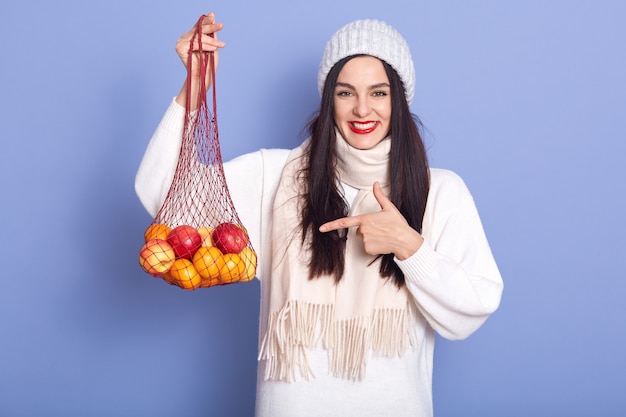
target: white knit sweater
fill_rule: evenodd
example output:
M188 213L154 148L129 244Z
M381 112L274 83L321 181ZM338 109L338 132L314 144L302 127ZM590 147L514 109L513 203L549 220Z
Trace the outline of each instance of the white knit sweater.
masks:
M435 332L447 339L463 339L479 328L500 303L503 283L490 249L471 195L460 177L448 170L431 169L431 187L421 232L426 242L413 256L403 261L396 260L405 275L407 285L415 304L414 324L417 330L417 343L401 357L370 357L365 378L357 382L333 378L327 373L328 357L321 347L309 350L309 361L316 378L288 383L263 380L264 370L258 369L256 412L257 417L343 416L374 417L432 416L432 373ZM265 149L235 158L225 164L225 173L230 193L240 218L248 230L254 247L259 257L257 272L261 287L260 335L265 334L268 311L268 294L263 282L270 279L271 259L269 240L272 220L272 204L283 166L290 150ZM143 205L151 215L155 215L165 198L172 180L179 152L184 118L184 109L172 101L148 146L136 176L136 191ZM356 191L344 186L349 201Z

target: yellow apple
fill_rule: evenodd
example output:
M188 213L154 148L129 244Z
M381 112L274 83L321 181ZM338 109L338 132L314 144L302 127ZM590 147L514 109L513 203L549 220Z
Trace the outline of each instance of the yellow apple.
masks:
M154 276L160 276L169 270L173 264L176 257L172 246L166 241L162 239L151 239L146 242L139 251L139 263L144 271Z
M256 276L257 257L256 252L249 247L245 247L239 255L244 262L245 266L245 270L239 282L247 282L252 280Z
M202 227L198 229L198 231L202 238L202 246L206 246L209 247L213 246L212 235L214 229L212 227L206 226L207 227Z

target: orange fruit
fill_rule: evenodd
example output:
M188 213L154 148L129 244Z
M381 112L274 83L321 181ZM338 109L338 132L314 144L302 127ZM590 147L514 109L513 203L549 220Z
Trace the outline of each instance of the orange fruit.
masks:
M185 258L180 258L175 260L171 268L167 273L166 280L184 289L192 290L199 287L202 279L200 275L190 260Z
M151 239L146 242L139 251L139 263L144 271L154 276L159 276L167 272L173 265L175 258L175 254L173 248L167 241L159 239Z
M144 234L144 238L145 242L154 239L158 239L165 240L171 230L169 226L159 223L152 223L146 230Z
M208 280L219 280L220 276L220 270L224 264L224 259L221 252L217 247L211 246L201 246L196 252L193 257L193 263L197 271L201 276L203 281Z
M245 267L240 282L247 282L253 279L256 275L257 257L256 252L249 247L245 247L239 255L244 262Z
M239 281L242 277L245 271L246 266L244 260L237 254L231 253L223 255L224 265L220 269L220 277L222 282L227 283L233 283Z

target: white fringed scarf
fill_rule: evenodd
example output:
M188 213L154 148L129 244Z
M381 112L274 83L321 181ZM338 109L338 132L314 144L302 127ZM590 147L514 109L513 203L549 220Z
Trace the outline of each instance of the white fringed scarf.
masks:
M387 356L401 355L413 341L409 320L410 313L407 288L398 289L393 280L380 278L380 259L373 263L374 257L364 251L363 243L355 228L350 228L347 235L345 272L342 279L336 285L333 277L327 276L309 280L308 263L310 254L302 244L300 224L301 203L298 174L305 162L304 156L308 141L291 152L283 171L273 208L271 282L264 281L262 285L270 285L269 316L258 359L266 362L264 379L295 381L297 367L305 379L314 376L307 361L307 349L321 344L329 353L329 372L336 377L357 380L364 376L369 353ZM340 181L359 190L351 209L350 215L380 211L380 207L373 194L373 183L377 180L388 195L388 164L391 139L387 138L370 150L359 150L350 146L337 132L338 169Z

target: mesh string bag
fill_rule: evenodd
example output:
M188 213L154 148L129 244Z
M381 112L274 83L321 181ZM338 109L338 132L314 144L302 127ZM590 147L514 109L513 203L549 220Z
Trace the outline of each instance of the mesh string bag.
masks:
M247 233L238 216L227 187L220 148L217 121L215 83L215 57L213 52L203 52L201 46L203 14L197 22L195 32L190 42L190 50L187 68L187 97L184 126L179 158L170 188L160 209L144 233L145 242L139 252L139 262L144 271L153 276L184 289L190 290L253 280L256 273L257 257ZM194 43L199 57L196 63L199 74L211 73L212 109L207 105L207 83L204 76L200 76L197 94L192 98L192 63ZM195 99L195 110L190 110Z

